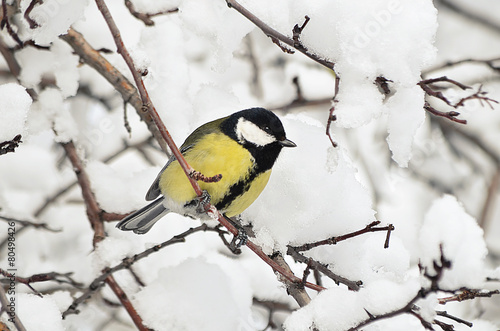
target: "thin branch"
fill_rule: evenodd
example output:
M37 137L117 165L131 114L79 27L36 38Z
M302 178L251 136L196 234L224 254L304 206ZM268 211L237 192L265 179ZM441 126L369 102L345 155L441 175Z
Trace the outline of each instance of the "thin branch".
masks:
M62 231L59 229L53 229L49 227L47 223L37 223L25 220L22 220L9 217L0 215L0 219L2 219L9 222L14 222L18 223L24 227L32 227L36 229L43 229L52 232L56 233Z
M0 274L7 278L11 280L13 279L17 282L25 285L31 289L36 295L42 297L41 293L32 287L32 283L44 282L49 281L54 281L60 284L68 284L72 286L77 288L81 288L83 284L76 281L72 279L71 275L73 274L72 272L66 273L62 273L54 272L35 274L31 276L27 277L23 277L17 276L6 271L0 268Z
M147 26L152 26L156 23L150 18L157 16L165 14L175 13L179 11L179 9L177 8L172 9L151 14L138 12L135 8L131 0L125 0L125 4L130 13L135 17L140 20Z
M68 158L70 160L80 186L86 207L88 219L94 231L93 246L94 248L100 242L105 239L105 234L102 216L102 210L99 206L91 188L89 177L86 173L81 161L78 156L74 145L72 141L61 144L65 150ZM110 275L104 279L107 284L117 296L138 329L144 331L149 330L143 324L142 319L137 313L135 309L131 304L124 292L116 282L113 277Z
M272 28L256 16L235 0L226 0L227 5L237 11L253 23L276 44L283 50L289 53L288 49L280 44L282 43L294 48L316 62L334 71L334 63L323 58L308 50L298 38L303 29L309 20L307 18L301 28L298 28L296 33L293 29L291 34L297 38L291 38L279 32Z
M442 64L428 69L422 72L422 75L425 76L433 72L452 67L460 65L469 63L476 64L485 65L494 71L500 73L500 66L494 64L499 61L500 61L500 57L496 57L494 58L485 60L475 59L469 58L456 61L449 61Z
M477 14L470 10L461 7L456 1L444 0L437 0L437 4L441 5L455 12L472 21L480 24L496 32L500 32L500 25L496 21L490 20L481 15Z
M7 308L8 307L10 302L4 289L3 286L0 286L0 302L5 311L8 311ZM26 331L26 329L15 312L12 312L13 315L9 315L10 318L12 318L14 324L17 329L17 331Z
M329 238L324 240L319 241L312 243L307 243L303 245L299 246L288 246L298 252L310 250L316 247L324 245L334 245L341 241L342 241L361 235L372 232L386 231L387 233L386 242L385 240L384 248L388 248L388 238L390 237L390 233L396 228L392 224L382 227L375 227L380 224L380 221L374 221L366 226L365 228L346 234Z
M301 254L292 247L289 246L287 250L287 254L291 256L295 261L303 263L310 264L312 268L322 273L326 276L333 280L337 284L343 284L347 286L350 290L357 291L359 290L362 283L361 281L352 281L341 276L335 274L326 266L319 262L309 258Z
M480 297L491 297L494 295L500 294L500 290L486 291L475 289L464 289L458 292L461 292L456 294L452 296L438 299L439 304L446 304L446 303L455 301L460 302L465 300L469 300L474 299Z

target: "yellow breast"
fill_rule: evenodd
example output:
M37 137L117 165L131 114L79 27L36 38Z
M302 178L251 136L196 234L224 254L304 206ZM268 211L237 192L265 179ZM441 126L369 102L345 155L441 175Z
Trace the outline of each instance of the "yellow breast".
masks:
M198 182L202 190L206 190L211 197L211 203L216 206L230 192L230 188L237 183L248 180L254 164L253 158L247 150L223 133L210 133L183 154L186 160L194 169L209 177L219 174L223 176L219 182L213 183ZM190 183L176 159L162 173L159 184L162 194L182 206L194 199L196 195ZM255 201L267 184L271 171L269 170L254 177L251 185L246 185L244 190L229 204L220 212L225 212L228 218L239 214Z

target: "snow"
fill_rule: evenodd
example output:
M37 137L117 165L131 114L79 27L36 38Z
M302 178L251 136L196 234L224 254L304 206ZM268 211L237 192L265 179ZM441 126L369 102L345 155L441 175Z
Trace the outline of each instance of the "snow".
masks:
M153 281L147 288L137 293L134 299L138 312L145 318L147 326L159 331L176 329L183 330L236 330L241 328L250 308L251 300L249 293L243 298L241 294L235 297L231 288L235 286L236 278L229 278L218 265L199 259L190 259L175 267L161 270L157 280ZM242 305L242 300L247 305Z
M46 0L34 6L30 14L30 18L34 20L38 25L35 29L30 29L27 21L23 20L26 26L25 33L39 45L49 45L58 39L59 35L65 34L73 23L82 18L85 7L89 4L89 0ZM32 1L26 0L21 2L21 11L24 13Z
M25 124L32 101L25 88L18 84L10 83L0 85L0 142L11 140L19 134L25 137Z
M442 245L445 258L452 261L451 270L446 270L441 283L444 289L456 289L464 287L475 288L481 288L486 278L484 271L484 262L487 252L482 230L471 216L467 214L455 197L447 195L433 202L426 215L419 234L422 260L422 264L432 272L433 261L440 261L440 255L439 246Z
M26 294L22 293L17 296L18 304L17 306L19 317L27 330L54 331L62 331L66 329L63 327L62 318L56 302L51 298L50 294L42 298L33 294Z

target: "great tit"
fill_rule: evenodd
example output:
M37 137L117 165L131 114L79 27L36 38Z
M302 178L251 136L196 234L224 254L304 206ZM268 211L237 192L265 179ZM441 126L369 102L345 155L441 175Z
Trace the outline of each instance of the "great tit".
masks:
M227 217L232 217L240 214L253 203L267 185L273 165L283 147L296 147L295 143L287 139L280 119L272 112L263 108L253 108L239 111L229 116L212 121L201 126L191 133L182 145L180 151L192 168L206 176L223 175L218 182L199 181L200 188L208 193L212 204ZM189 206L193 205L197 196L184 172L176 158L172 156L160 172L146 194L146 200L154 202L129 215L117 224L118 229L142 234L147 233L157 221L169 212L175 212L190 216ZM203 218L201 213L198 217Z

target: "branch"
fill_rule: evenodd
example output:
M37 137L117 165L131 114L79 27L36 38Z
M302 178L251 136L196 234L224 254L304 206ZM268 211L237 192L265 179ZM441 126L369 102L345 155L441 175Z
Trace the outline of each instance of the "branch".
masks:
M341 276L335 274L325 265L319 262L305 256L296 251L294 248L289 246L287 250L287 254L291 256L295 261L307 264L312 268L319 271L334 281L337 285L341 283L347 286L351 290L355 291L359 291L361 284L362 286L362 281L352 281Z
M90 180L84 169L81 161L78 156L73 142L70 142L61 144L65 150L67 156L71 163L77 177L78 182L81 188L83 198L86 206L86 210L89 221L94 231L93 245L94 249L98 243L105 239L105 234L102 216L102 210L99 206L91 188ZM127 311L136 326L140 330L147 331L148 329L143 325L142 318L139 316L123 291L119 286L111 275L110 275L104 279L113 291Z
M384 248L388 248L389 244L390 233L396 229L391 223L387 226L381 227L375 227L380 224L380 221L375 221L367 225L364 229L356 231L343 235L333 237L323 240L312 243L307 243L301 246L288 246L297 252L310 250L316 247L324 245L334 245L341 241L342 241L361 235L371 232L387 231L386 242L385 240Z
M493 295L500 294L500 290L486 291L475 289L464 289L460 291L452 296L438 299L439 304L446 304L446 303L455 301L460 302L465 300L469 300L474 299L478 297L492 297Z
M463 90L470 89L471 87L451 79L443 75L442 77L423 80L417 83L423 90L426 94L435 98L439 99L449 106L456 109L464 106L465 102L469 100L479 100L482 106L484 102L493 109L492 103L498 103L498 101L485 96L488 93L483 91L481 85L476 92L466 97L462 98L455 103L453 103L445 97L443 93L431 87L430 85L439 82L446 82L454 85ZM456 117L460 115L458 111L442 112L437 110L426 102L424 103L424 109L435 115L447 118L457 123L466 124L466 120L457 119Z
M156 23L150 18L157 16L165 14L175 13L179 11L179 9L177 8L172 9L151 14L138 12L135 8L131 0L125 0L125 4L131 14L135 17L140 20L147 26L152 26Z
M469 58L456 61L449 61L441 65L436 66L432 68L430 68L422 72L422 75L425 76L433 72L447 68L457 66L463 64L469 63L485 65L494 71L500 73L500 66L496 65L495 66L495 62L500 61L500 57L490 59L486 60L482 60Z
M133 76L140 95L144 111L149 114L158 128L159 132L170 148L190 182L197 196L201 197L203 193L199 186L198 182L189 176L195 170L188 164L180 152L157 112L147 92L140 73L136 69L132 59L122 40L120 32L105 3L103 0L96 0L96 3L104 18L111 32L117 48L117 52L122 55ZM245 244L250 249L275 270L291 282L300 283L301 279L281 267L261 250L262 249L249 240ZM210 216L217 220L230 232L236 236L239 232L229 221L224 218L216 208L209 203L205 203L203 206L206 213ZM315 284L307 283L304 285L318 291L324 289Z
M10 302L4 289L3 286L0 286L0 301L2 308L4 308L6 312L8 307ZM14 324L17 330L18 331L26 331L26 329L15 312L12 312L13 316L12 316L9 311L9 317L12 318Z
M27 277L23 277L17 276L6 271L0 268L0 274L7 278L11 279L9 280L15 279L16 282L21 283L25 285L31 289L36 295L42 297L42 294L31 286L32 283L44 282L49 281L54 281L60 284L65 283L73 286L77 288L81 288L83 284L75 281L71 278L72 272L66 273L62 273L54 272L35 274L31 276Z
M290 38L275 30L265 23L252 13L235 0L226 0L227 5L231 8L233 8L253 23L276 44L285 52L290 53L290 50L280 44L283 43L294 48L316 62L334 71L334 63L322 58L316 54L313 53L308 50L299 39L300 34L309 20L307 17L302 27L294 26L297 27L292 30L293 37Z

